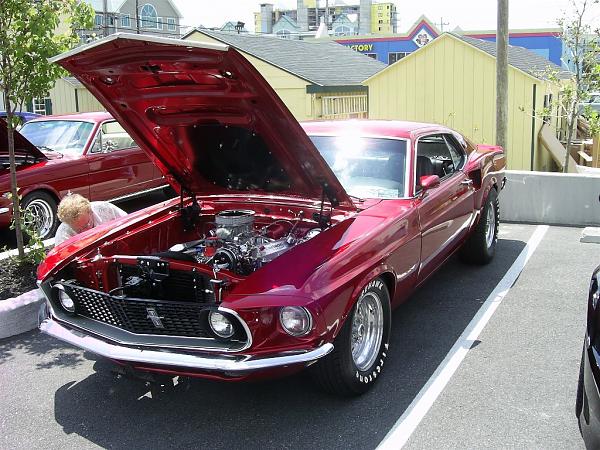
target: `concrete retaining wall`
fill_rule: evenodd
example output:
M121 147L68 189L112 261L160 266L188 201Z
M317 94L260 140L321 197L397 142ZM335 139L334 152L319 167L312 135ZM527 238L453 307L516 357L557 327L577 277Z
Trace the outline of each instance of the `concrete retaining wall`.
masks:
M506 171L507 183L501 194L501 219L505 221L575 226L600 226L600 174L569 174L542 172L514 171Z

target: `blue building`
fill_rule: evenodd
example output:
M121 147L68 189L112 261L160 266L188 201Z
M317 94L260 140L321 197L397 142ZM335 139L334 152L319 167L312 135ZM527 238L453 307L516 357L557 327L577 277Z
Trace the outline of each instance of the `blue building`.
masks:
M407 33L384 36L360 36L334 37L335 41L387 64L391 64L401 59L410 53L420 48L438 37L441 33L435 25L424 16L421 16L410 29ZM514 30L509 32L509 45L526 48L544 57L557 65L562 66L563 44L560 37L561 29L524 30ZM457 31L453 32L469 37L477 38L489 41L495 41L496 37L495 31Z

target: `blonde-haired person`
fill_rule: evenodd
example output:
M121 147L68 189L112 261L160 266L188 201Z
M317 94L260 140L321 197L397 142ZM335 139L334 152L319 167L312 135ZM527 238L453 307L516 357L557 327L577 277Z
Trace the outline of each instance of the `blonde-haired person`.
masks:
M58 228L55 237L55 246L74 236L82 232L109 221L125 216L127 213L119 208L108 202L102 201L97 201L91 202L84 197L78 194L69 194L60 201L57 213L59 219L62 223Z

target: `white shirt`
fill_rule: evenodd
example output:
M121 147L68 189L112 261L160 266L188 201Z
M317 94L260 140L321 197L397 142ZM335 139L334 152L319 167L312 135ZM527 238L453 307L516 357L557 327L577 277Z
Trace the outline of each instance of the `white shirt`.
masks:
M90 203L92 212L92 218L94 227L99 225L124 216L128 214L127 213L111 203L104 201L95 201ZM72 227L65 223L61 223L56 232L54 245L56 246L68 239L78 234Z

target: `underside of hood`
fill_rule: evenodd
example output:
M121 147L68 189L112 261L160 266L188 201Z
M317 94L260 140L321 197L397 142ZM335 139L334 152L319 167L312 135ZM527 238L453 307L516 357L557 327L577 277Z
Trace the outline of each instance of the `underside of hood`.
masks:
M13 129L14 137L14 141L15 157L22 160L30 158L32 162L47 159L46 155L17 131ZM0 157L4 158L8 158L9 154L8 145L8 127L6 122L2 119L0 119Z
M127 130L142 149L149 153L166 177L191 192L202 195L229 193L263 193L292 195L315 199L325 198L333 204L352 205L350 198L299 124L273 90L252 65L238 51L225 45L195 42L128 34L116 34L53 59L78 78L122 125Z

